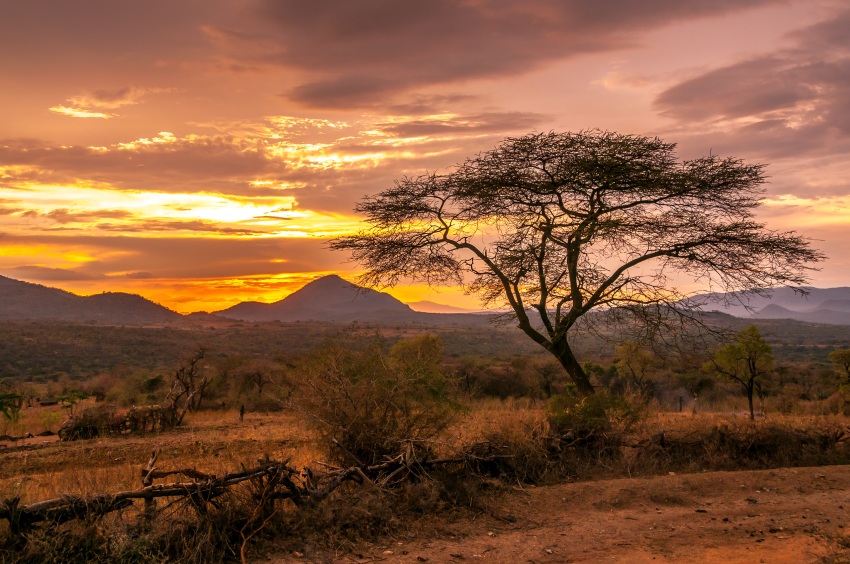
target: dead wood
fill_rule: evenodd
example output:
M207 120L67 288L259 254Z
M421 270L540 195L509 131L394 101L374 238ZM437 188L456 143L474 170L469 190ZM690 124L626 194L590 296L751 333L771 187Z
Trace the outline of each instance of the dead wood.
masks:
M249 480L255 480L264 476L298 474L295 469L287 466L285 462L266 462L257 467L228 474L218 478L195 470L156 471L153 465L157 452L142 473L145 487L135 490L86 496L69 495L24 506L19 505L19 497L0 501L0 518L9 520L13 532L17 534L41 522L58 524L74 519L96 518L133 505L133 501L139 499L147 501L162 497L175 497L189 500L202 511L205 504L227 492L228 488ZM179 474L199 480L156 485L151 484L152 480L160 476L168 476ZM150 513L150 505L146 504L146 513ZM289 497L290 493L279 497Z
M407 481L417 481L429 478L428 472L440 466L467 465L472 461L500 455L493 453L464 453L461 457L429 460L427 453L419 459L419 451L411 446L401 453L378 464L353 466L345 468L323 464L320 472L307 467L302 470L289 466L290 459L281 462L270 460L268 455L255 466L226 474L220 477L191 468L171 470L158 470L156 464L160 451L154 451L146 466L141 469L142 489L92 495L67 495L22 506L18 497L0 501L0 519L8 519L12 533L18 535L41 523L59 524L76 519L96 519L113 512L132 506L135 500L144 500L143 518L150 523L156 516L155 500L159 498L175 498L187 501L201 514L206 513L208 503L218 507L215 500L239 484L249 482L251 496L257 503L256 519L260 522L272 511L275 500L291 500L296 507L319 502L325 499L345 483L351 481L377 489L391 488ZM189 480L155 485L154 480L180 475Z

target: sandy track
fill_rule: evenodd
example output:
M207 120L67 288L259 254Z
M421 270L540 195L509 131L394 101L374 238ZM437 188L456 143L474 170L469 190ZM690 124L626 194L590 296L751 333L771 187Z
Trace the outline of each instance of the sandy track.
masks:
M276 556L271 561L362 562L559 562L747 562L784 563L819 562L823 556L837 549L828 539L845 534L850 508L850 467L827 467L708 473L586 482L528 489L493 501L491 515L445 526L449 532L434 538L415 537L396 540L381 546L366 546L349 555L312 554Z

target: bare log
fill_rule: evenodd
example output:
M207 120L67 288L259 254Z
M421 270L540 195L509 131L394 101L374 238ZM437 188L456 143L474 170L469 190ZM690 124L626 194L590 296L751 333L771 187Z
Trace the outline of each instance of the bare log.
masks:
M60 523L75 519L98 517L131 506L136 499L146 500L146 514L152 518L152 504L147 503L159 497L173 497L189 499L199 508L224 493L231 487L246 481L272 475L286 476L297 475L298 471L287 466L285 462L268 462L254 468L228 474L219 478L193 470L165 471L156 471L154 465L159 452L154 453L147 466L142 470L143 484L149 484L140 489L92 496L68 495L19 507L19 498L7 499L0 503L0 518L9 520L14 533L19 533L41 522ZM168 476L179 474L189 477L202 477L201 481L181 482L153 485L152 480L159 476ZM293 482L286 495L277 497L290 497L297 487Z
M19 497L0 501L0 519L8 519L13 534L19 534L42 522L59 524L76 519L98 518L133 505L135 500L144 500L144 518L151 522L155 516L155 500L162 497L179 498L190 501L198 512L205 513L207 505L236 485L250 481L253 488L253 496L266 511L272 511L270 504L276 500L289 499L297 506L324 500L346 482L352 480L378 489L390 487L409 479L422 477L430 469L440 466L470 463L470 457L480 461L483 456L466 453L463 457L431 460L417 460L414 449L408 449L398 456L370 466L360 465L344 468L323 464L325 470L319 474L308 468L301 471L289 465L290 459L280 462L271 460L267 457L254 467L226 474L220 477L193 469L157 470L156 464L160 451L154 451L146 466L141 469L142 489L86 496L80 495L69 495L21 506ZM191 480L155 485L153 480L179 475ZM490 453L491 458L497 458L498 454Z

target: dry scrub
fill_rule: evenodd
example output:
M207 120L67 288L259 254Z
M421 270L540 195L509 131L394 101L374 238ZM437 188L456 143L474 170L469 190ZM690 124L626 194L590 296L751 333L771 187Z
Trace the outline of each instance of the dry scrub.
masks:
M128 508L106 516L37 528L20 538L3 529L2 560L38 562L98 561L146 562L168 560L195 562L233 560L267 551L302 551L313 545L342 554L364 541L412 527L436 526L433 519L421 519L439 512L446 518L465 507L486 511L495 477L507 484L554 482L691 471L846 463L850 458L845 439L849 423L844 417L776 417L752 423L732 416L655 413L638 422L620 419L581 433L552 424L542 404L525 401L489 401L474 404L457 414L456 422L428 440L429 450L411 451L417 471L393 476L373 472L346 483L323 501L296 508L290 501L276 501L271 512L257 512L257 500L248 487L223 494L204 514L190 503L161 504L158 518L150 524L138 519L140 508ZM242 424L236 411L190 413L184 428L156 435L101 438L69 443L11 447L0 460L0 499L19 497L22 505L69 494L85 496L139 487L139 472L155 444L162 447L159 465L164 469L189 466L218 476L255 463L264 454L319 473L328 469L315 461L329 461L322 434L300 414L261 415L249 413ZM425 462L442 459L454 462L438 467Z

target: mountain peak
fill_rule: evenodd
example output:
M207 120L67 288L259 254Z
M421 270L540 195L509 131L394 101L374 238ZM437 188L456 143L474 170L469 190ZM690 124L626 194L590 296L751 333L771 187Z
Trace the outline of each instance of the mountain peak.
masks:
M301 321L305 320L328 321L379 320L389 317L403 317L415 314L409 307L388 294L353 284L336 275L328 275L316 279L279 301L271 304L251 303L242 303L217 313L219 316L248 321Z
M340 287L349 286L359 288L357 285L347 281L338 275L334 274L330 274L312 280L306 284L300 289L295 292L297 292L312 287Z

